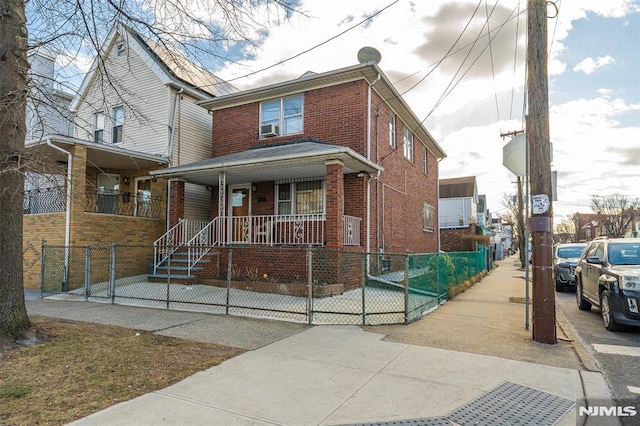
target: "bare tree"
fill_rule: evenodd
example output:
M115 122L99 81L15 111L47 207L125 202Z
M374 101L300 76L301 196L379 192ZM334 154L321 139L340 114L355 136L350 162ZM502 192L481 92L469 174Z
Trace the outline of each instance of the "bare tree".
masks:
M37 87L30 87L38 79L28 80L27 49L44 46L56 53L62 63L72 64L84 57L101 58L102 42L117 23L128 25L150 42L164 47L166 52L173 52L207 69L220 60L228 60L228 46L235 46L247 51L255 50L266 26L286 18L295 11L286 0L262 0L251 2L238 2L226 0L178 1L160 0L143 3L135 2L55 0L4 0L2 4L0 32L0 178L2 182L0 189L0 339L14 340L31 326L25 307L23 288L22 207L25 172L35 162L24 155L26 127L26 104L30 93L38 93ZM124 90L102 69L103 86L117 90ZM71 65L67 68L67 78L73 77L76 68ZM71 92L75 85L59 80L62 86ZM58 108L54 100L49 99L50 108ZM46 93L38 102L47 102ZM27 29L27 16L29 24L29 35Z
M615 194L604 196L593 195L591 200L592 208L600 217L605 235L612 237L624 237L627 232L631 231L634 221L640 214L640 199L637 198L633 200L628 199L625 195L615 193Z
M0 175L2 183L0 190L0 340L8 339L14 340L30 327L30 321L27 314L24 301L22 266L22 194L24 182L24 176L20 171L22 159L20 154L24 145L27 90L27 71L29 66L27 60L28 34L23 0L5 0L1 12L0 39Z
M577 236L575 226L575 222L569 217L568 219L563 221L556 226L554 236L555 241L560 244L577 242Z

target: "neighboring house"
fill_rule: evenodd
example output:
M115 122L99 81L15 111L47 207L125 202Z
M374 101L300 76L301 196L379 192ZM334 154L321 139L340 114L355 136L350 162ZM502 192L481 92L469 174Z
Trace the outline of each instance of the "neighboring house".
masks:
M211 157L211 118L196 102L232 92L234 88L211 74L145 40L134 31L122 25L116 25L107 39L69 107L74 116L74 135L54 130L26 143L26 148L35 158L39 158L40 174L49 185L30 187L25 194L24 238L25 252L25 286L38 287L40 245L43 238L50 245L81 247L87 245L107 246L112 243L149 246L167 230L167 182L150 176L150 170L187 163ZM195 185L186 185L185 190L189 197L184 207L184 217L193 220L208 220L210 216L210 197L206 189ZM84 253L67 248L64 257L63 288L70 279L83 280L78 275L84 268ZM147 272L152 255L147 259L141 259L139 270L133 272Z
M476 176L440 179L439 186L439 214L441 249L448 252L475 250L477 241L476 236L483 234L483 228L478 225L478 209L479 199Z
M150 172L152 176L171 179L171 225L180 224L183 207L190 199L183 189L185 184L195 183L211 189L212 210L211 221L194 241L208 246L249 245L315 246L371 252L402 253L438 252L437 193L438 163L446 155L377 65L371 62L317 74L308 73L296 79L213 98L199 104L211 112L213 120L212 159Z

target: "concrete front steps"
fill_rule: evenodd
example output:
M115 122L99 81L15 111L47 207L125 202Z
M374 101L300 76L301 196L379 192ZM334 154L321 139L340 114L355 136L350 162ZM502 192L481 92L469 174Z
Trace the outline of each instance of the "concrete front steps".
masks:
M191 268L191 273L188 272L188 259L186 253L176 252L170 256L170 262L167 260L156 268L156 273L152 273L147 276L148 282L166 282L169 280L173 283L186 285L195 283L199 275L206 270L208 265L212 262L211 257L218 257L218 253L211 252L204 256L195 266Z

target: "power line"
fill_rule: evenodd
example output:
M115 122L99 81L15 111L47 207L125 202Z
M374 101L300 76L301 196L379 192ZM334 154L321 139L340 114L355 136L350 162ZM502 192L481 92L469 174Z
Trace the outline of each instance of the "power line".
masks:
M336 39L348 32L358 27L386 10L400 1L401 0L395 0L380 10L362 20L341 32L309 48L290 57L268 66L235 78L230 79L225 81L229 82L248 77L275 67L299 57L311 51Z

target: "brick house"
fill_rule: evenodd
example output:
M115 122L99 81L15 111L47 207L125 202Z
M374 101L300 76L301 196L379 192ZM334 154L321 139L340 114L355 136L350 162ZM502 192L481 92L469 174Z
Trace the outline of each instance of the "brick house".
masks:
M57 130L61 126L45 126L39 131L29 130L28 135L36 136L26 141L25 148L39 169L28 176L24 199L24 256L25 286L37 288L40 280L40 246L43 239L50 245L66 247L61 281L65 284L72 280L83 282L84 253L70 247L107 246L112 243L149 246L167 230L167 182L148 175L151 170L196 161L210 156L211 125L209 114L196 102L235 91L232 86L209 73L171 55L124 25L116 25L103 44L101 54L94 62L75 96L67 100L69 115L74 121L68 132ZM201 186L188 184L185 189L188 199L184 207L184 217L193 220L208 220L211 214L209 193ZM53 56L38 69L50 70L51 75L42 76L41 81L53 81ZM151 254L137 265L131 273L148 272ZM45 116L51 123L61 121L54 116Z
M199 103L212 114L211 156L207 160L151 171L151 176L169 179L171 188L170 225L184 226L184 205L188 199L183 187L190 182L205 187L211 192L211 220L191 242L205 246L226 246L235 244L281 246L315 246L367 252L406 253L438 252L438 163L446 155L377 65L372 62L317 74L308 73L296 79L211 98Z

